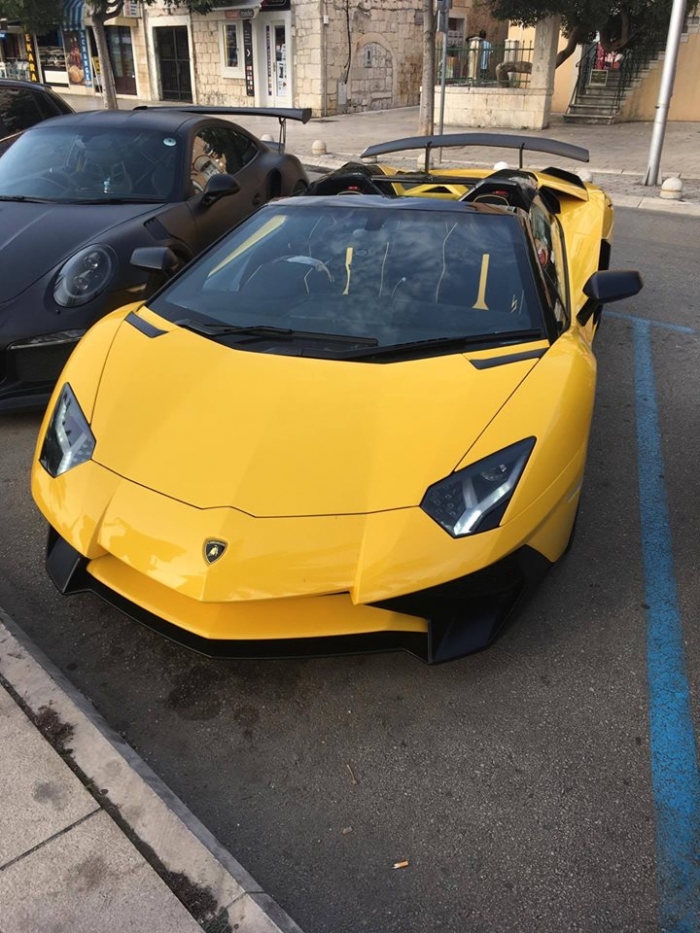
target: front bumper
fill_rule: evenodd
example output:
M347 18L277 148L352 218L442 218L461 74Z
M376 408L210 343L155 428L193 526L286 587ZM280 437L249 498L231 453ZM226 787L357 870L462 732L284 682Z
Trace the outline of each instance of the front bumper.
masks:
M62 594L91 592L130 617L179 644L209 657L236 659L327 656L403 650L429 664L453 660L487 647L497 636L520 602L546 573L551 563L533 548L525 546L484 569L441 585L367 605L353 604L348 593L233 603L198 603L142 576L111 557L89 561L51 529L47 549L47 568L50 578ZM222 622L228 629L237 622L245 634L258 630L262 637L210 638L171 622L185 611L191 622L193 614L207 616L206 627ZM334 616L333 634L311 635L317 621L322 631L329 613Z
M14 411L41 408L47 404L55 385L73 350L78 342L78 338L54 343L43 343L35 345L13 346L0 350L0 411Z

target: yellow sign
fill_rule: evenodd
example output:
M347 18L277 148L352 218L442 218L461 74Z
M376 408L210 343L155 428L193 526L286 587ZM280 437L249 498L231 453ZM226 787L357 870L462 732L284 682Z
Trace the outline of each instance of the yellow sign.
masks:
M28 69L29 79L34 82L39 82L39 74L37 64L37 59L33 39L31 34L24 34L26 58L28 65Z

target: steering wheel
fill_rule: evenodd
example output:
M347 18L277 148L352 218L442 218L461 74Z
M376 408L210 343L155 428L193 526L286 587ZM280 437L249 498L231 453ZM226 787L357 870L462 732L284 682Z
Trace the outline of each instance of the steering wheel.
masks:
M64 190L71 189L74 184L74 179L65 170L59 169L49 169L47 172L43 173L41 177L53 183L58 187Z
M330 282L334 282L334 277L329 268L324 262L319 259L306 255L301 254L297 255L289 255L280 257L280 261L295 263L306 266L316 271L323 272L326 274Z

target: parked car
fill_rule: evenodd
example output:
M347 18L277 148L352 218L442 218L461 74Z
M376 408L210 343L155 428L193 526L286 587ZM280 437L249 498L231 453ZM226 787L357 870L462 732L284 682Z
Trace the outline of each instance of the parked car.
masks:
M61 377L41 428L32 480L33 498L50 524L47 572L62 593L88 590L174 640L210 656L254 657L403 649L430 663L453 659L489 645L524 595L570 546L581 492L596 383L593 341L602 303L634 295L642 286L637 271L606 271L613 223L611 203L602 190L561 169L398 174L389 167L356 164L314 184L311 196L270 203L192 263L146 304L127 306L97 324L82 341ZM175 263L166 250L136 252L134 260L157 270ZM580 148L536 140L556 153L581 158ZM470 144L464 135L421 141L437 146ZM484 145L503 145L503 137L492 135Z
M299 159L283 151L284 145L266 144L222 115L255 113L307 122L311 110L260 110L253 108L178 108L88 112L60 117L29 129L0 159L0 264L0 411L44 405L68 356L84 332L103 315L132 300L148 298L161 279L129 263L134 248L150 246L169 247L182 265L273 197L306 191L307 178Z
M27 81L13 80L0 78L0 156L14 142L18 139L22 132L46 119L60 115L73 113L73 109L57 94L48 86Z

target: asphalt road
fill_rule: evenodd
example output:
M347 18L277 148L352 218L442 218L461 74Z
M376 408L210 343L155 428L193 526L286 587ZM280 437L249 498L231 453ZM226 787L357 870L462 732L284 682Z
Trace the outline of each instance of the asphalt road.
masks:
M640 515L633 326L625 317L605 319L598 339L599 391L583 500L574 550L550 575L519 622L490 651L434 669L401 655L286 662L215 662L199 658L153 635L88 595L62 599L52 589L43 570L44 527L31 501L27 477L39 417L7 416L0 423L0 603L308 933L423 933L428 930L480 933L606 933L658 931L656 813L652 791L646 631L650 588L645 588ZM700 721L697 549L700 535L698 398L700 394L697 336L652 327L653 360L665 469L660 481L668 497L675 569L696 724ZM647 286L638 298L615 307L618 312L695 328L699 323L697 220L620 210L613 265L642 269ZM394 871L393 862L406 859L410 866Z

